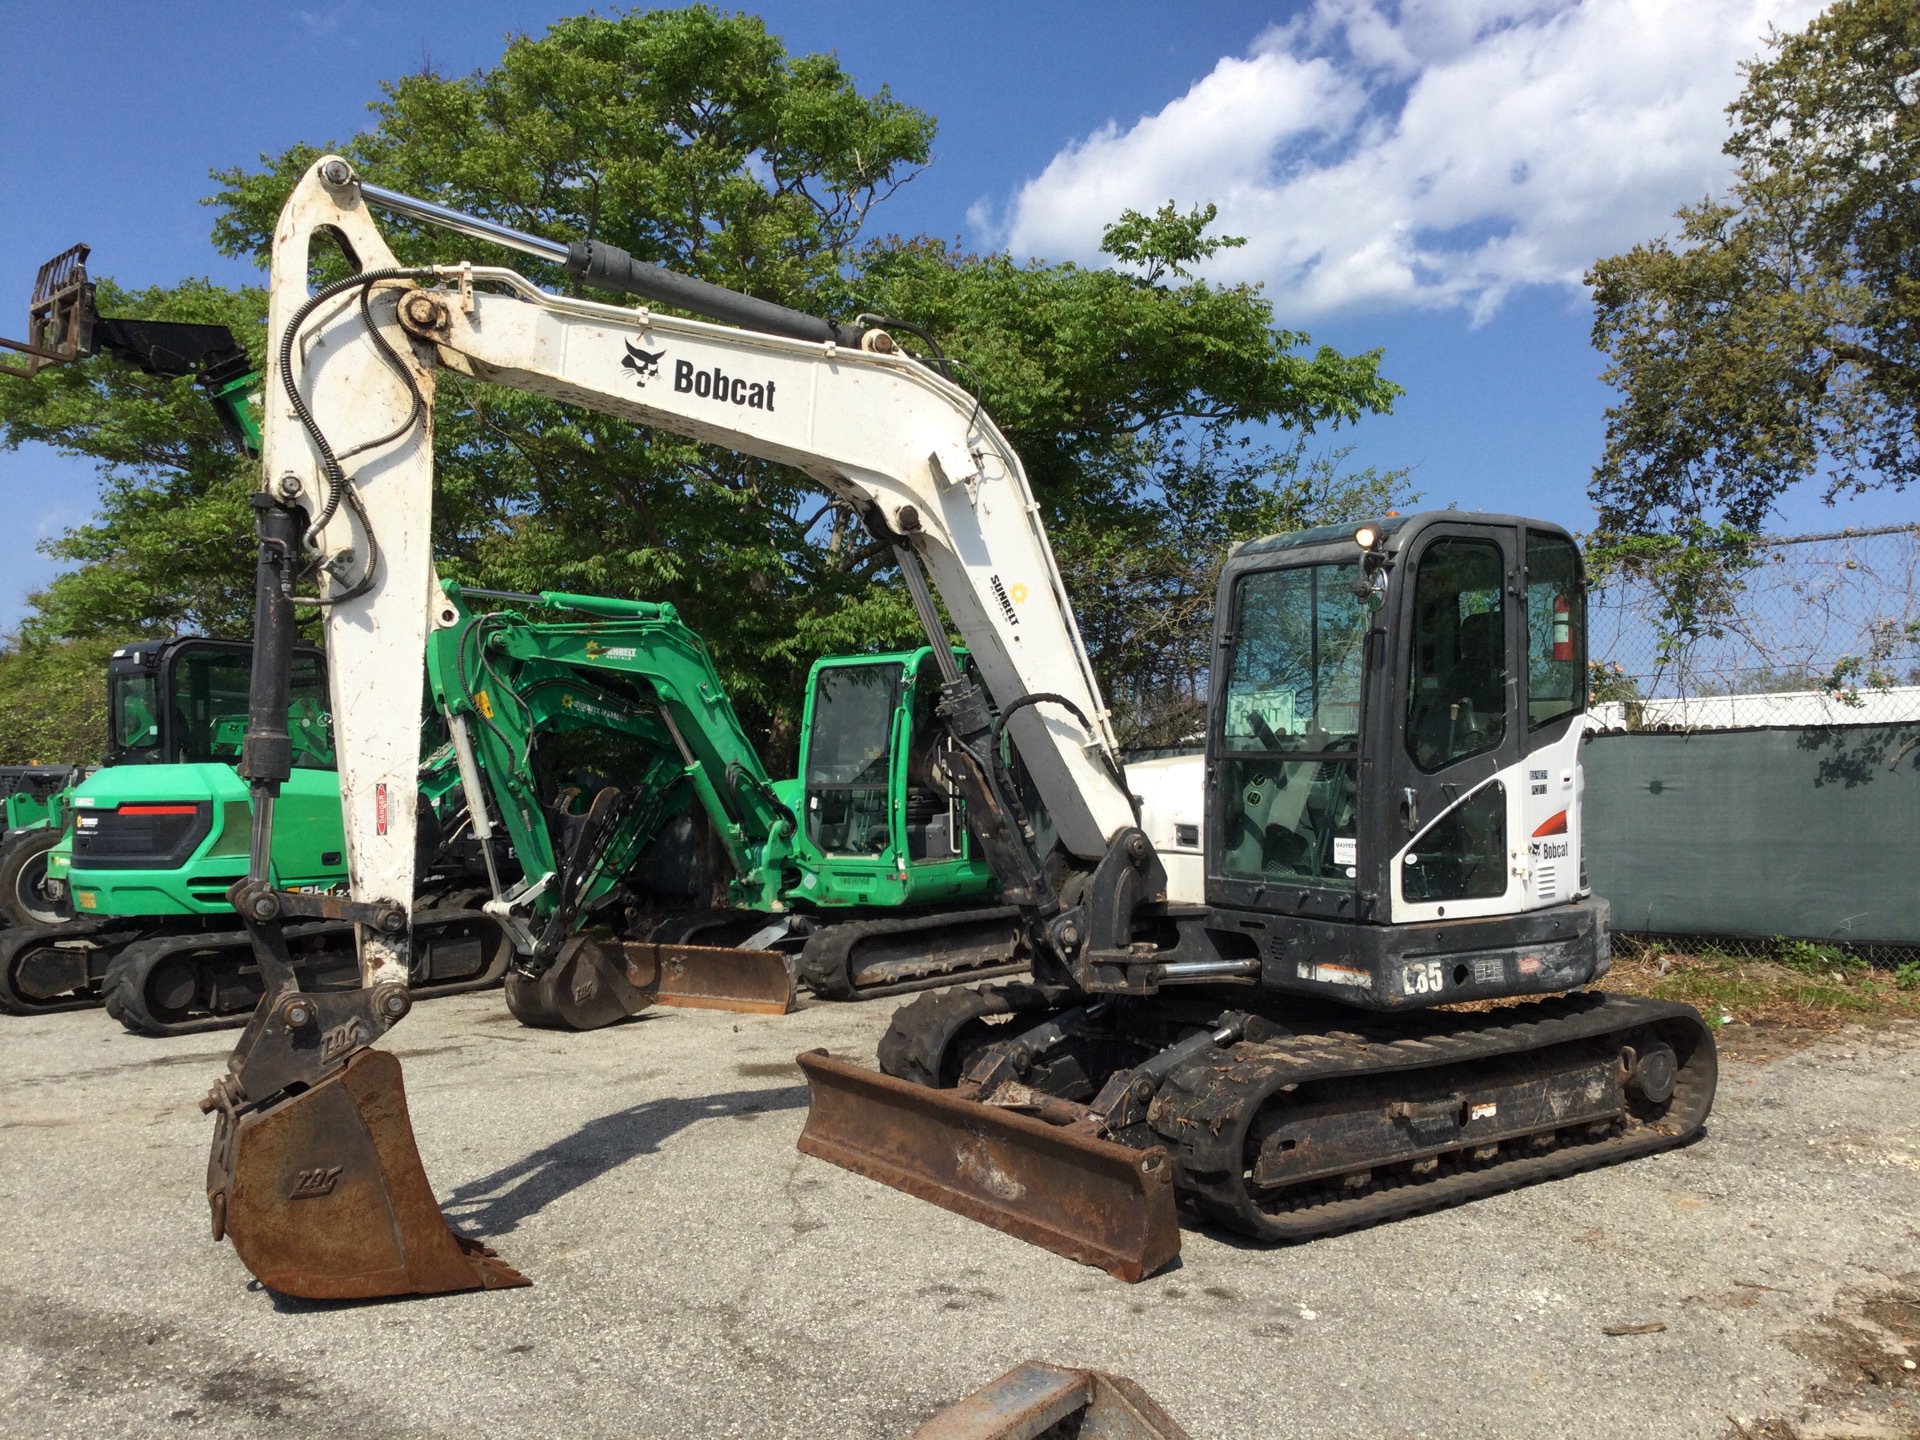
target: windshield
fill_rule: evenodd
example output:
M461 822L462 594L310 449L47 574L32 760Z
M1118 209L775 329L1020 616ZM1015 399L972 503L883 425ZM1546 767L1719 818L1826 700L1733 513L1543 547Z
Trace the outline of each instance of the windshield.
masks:
M902 666L896 663L828 667L817 674L805 769L808 838L824 853L877 855L887 849L891 841L889 794L892 728L901 692Z
M157 760L160 740L156 682L152 676L143 674L110 675L109 679L111 747L119 764Z
M192 649L180 656L172 667L172 703L178 761L236 763L241 757L248 721L251 657L248 651ZM332 769L335 761L325 670L320 658L309 653L292 656L290 667L288 729L294 768Z
M1235 584L1235 640L1224 714L1224 749L1234 753L1309 753L1350 752L1357 749L1365 636L1371 622L1371 610L1351 589L1359 573L1357 564L1330 564L1251 572Z
M1373 611L1353 590L1360 566L1344 563L1250 572L1237 579L1234 595L1235 636L1221 723L1224 760L1218 827L1221 871L1229 877L1350 888L1357 874L1357 764L1365 642Z

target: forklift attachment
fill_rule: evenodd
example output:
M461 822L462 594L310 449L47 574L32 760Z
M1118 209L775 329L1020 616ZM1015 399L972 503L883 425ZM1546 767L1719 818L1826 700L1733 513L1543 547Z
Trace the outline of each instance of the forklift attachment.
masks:
M27 355L25 366L0 364L0 372L32 378L41 370L81 359L93 354L94 290L84 266L91 247L77 243L41 266L31 296L27 341L0 340L0 347Z
M1098 1371L1065 1368L1029 1360L946 1409L914 1431L909 1440L1037 1440L1041 1436L1071 1435L1100 1440L1189 1440L1188 1433L1139 1386L1128 1378Z
M261 1109L234 1111L212 1100L222 1110L208 1174L215 1240L225 1234L251 1273L273 1292L306 1299L354 1299L521 1286L531 1283L485 1246L456 1234L444 1220L422 1167L408 1115L399 1061L387 1052L365 1048L314 1086Z
M1008 1110L864 1069L815 1050L796 1057L810 1087L809 1112L797 1148L1129 1282L1146 1278L1178 1256L1180 1242L1171 1164L1162 1148L1134 1149Z

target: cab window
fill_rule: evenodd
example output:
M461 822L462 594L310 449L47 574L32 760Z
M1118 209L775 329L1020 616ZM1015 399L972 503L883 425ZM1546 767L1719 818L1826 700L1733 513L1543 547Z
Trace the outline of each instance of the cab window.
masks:
M1237 878L1305 882L1350 889L1357 875L1357 767L1366 636L1373 613L1353 589L1360 570L1356 564L1330 564L1251 572L1237 579L1234 592L1234 646L1219 723L1223 786L1218 853L1223 874Z
M1528 531L1526 607L1528 638L1529 723L1533 729L1586 709L1585 604L1578 551L1567 537Z
M111 718L111 737L113 750L121 757L119 763L152 759L160 743L159 716L156 681L151 675L115 675L109 680L112 693Z
M892 727L901 691L902 667L898 663L829 667L818 674L808 739L805 778L808 835L813 844L825 854L878 855L891 843L889 796Z
M1505 636L1504 567L1500 546L1486 540L1441 538L1428 546L1421 555L1415 579L1408 684L1407 747L1422 770L1433 771L1496 748L1504 739L1507 720L1508 665Z

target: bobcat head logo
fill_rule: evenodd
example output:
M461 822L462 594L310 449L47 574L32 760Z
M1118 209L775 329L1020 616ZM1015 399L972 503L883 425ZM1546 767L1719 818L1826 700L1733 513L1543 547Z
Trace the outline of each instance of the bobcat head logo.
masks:
M625 343L627 354L621 365L635 373L637 385L643 389L650 380L658 377L660 363L665 351L651 352L638 348L631 341Z

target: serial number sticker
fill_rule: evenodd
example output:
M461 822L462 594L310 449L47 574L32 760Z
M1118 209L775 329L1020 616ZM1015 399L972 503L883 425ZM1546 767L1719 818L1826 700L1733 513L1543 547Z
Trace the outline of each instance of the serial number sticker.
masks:
M1336 837L1333 842L1333 863L1337 866L1354 866L1357 862L1357 840L1353 837Z
M1372 988L1373 980L1371 973L1365 970L1340 965L1299 963L1297 967L1298 978L1361 988Z
M1469 1122L1481 1120L1491 1120L1497 1115L1497 1104L1489 1102L1470 1105L1469 1113Z

